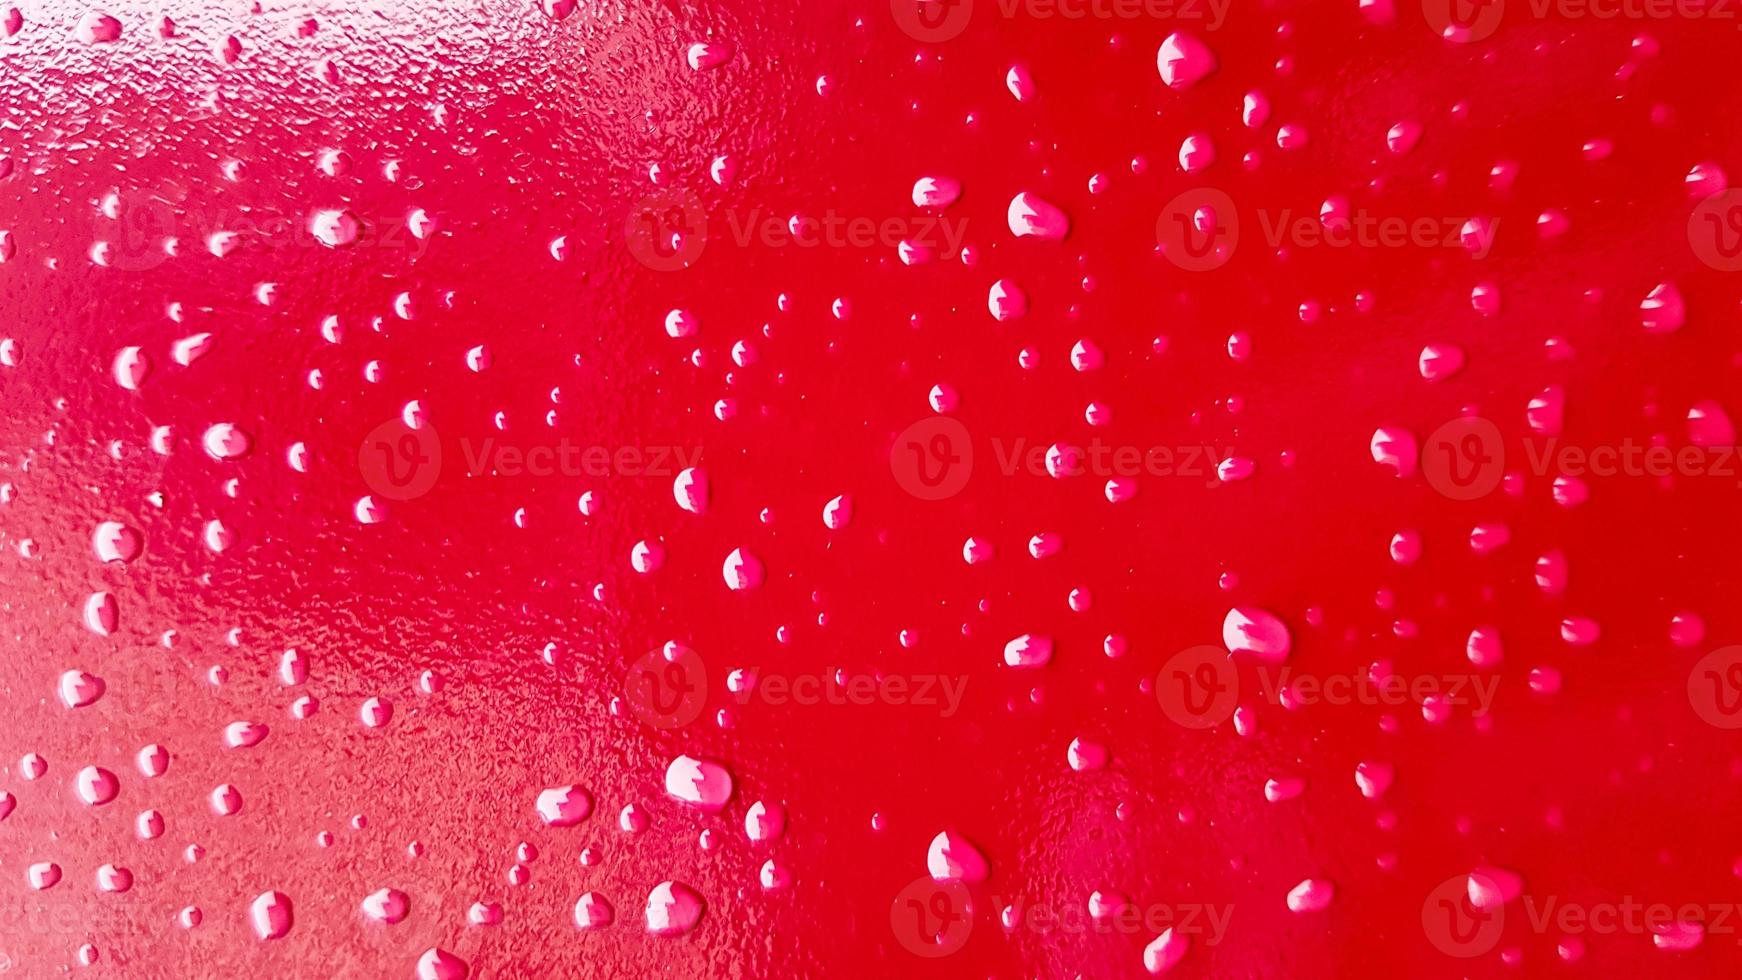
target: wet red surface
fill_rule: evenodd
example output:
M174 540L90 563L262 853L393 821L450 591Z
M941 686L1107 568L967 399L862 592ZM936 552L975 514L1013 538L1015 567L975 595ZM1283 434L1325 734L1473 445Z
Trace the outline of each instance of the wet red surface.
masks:
M1447 4L1052 5L981 2L938 10L885 5L230 7L29 5L5 23L0 196L0 698L0 971L25 977L1134 976L1731 976L1738 968L1739 665L1735 434L1738 199L1737 22L1723 7L1480 5L1442 39Z

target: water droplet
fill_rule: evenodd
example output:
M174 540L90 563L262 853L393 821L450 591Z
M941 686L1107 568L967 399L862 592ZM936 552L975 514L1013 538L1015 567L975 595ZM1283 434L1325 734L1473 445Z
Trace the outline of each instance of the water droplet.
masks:
M729 553L722 566L722 574L727 587L734 591L752 590L759 587L764 581L765 573L762 561L740 547Z
M590 794L576 784L546 789L539 794L536 803L536 809L542 821L547 825L555 827L572 827L584 821L592 812L593 802Z
M943 176L926 176L918 179L912 187L911 198L915 207L935 209L944 209L955 203L959 199L962 192L962 184L955 179Z
M211 426L206 430L202 438L202 444L206 452L213 458L219 460L230 460L239 458L248 454L252 447L252 437L238 426L232 423L220 423Z
M728 770L718 763L680 755L669 764L665 776L665 788L668 795L682 803L708 811L718 811L725 806L733 793L733 780Z
M1193 36L1184 32L1174 32L1165 38L1157 52L1157 68L1164 83L1174 90L1183 90L1189 88L1215 71L1217 67L1217 59L1209 47Z
M110 15L93 12L88 12L82 16L76 27L76 38L84 44L109 43L117 41L122 33L122 24L118 19Z
M965 838L954 832L946 830L937 834L930 843L927 856L928 873L934 881L946 883L952 882L975 883L984 881L989 874L989 866L983 855Z
M701 42L690 45L686 52L686 59L691 69L698 71L712 70L726 63L733 56L733 46L721 42Z
M416 969L417 980L466 980L469 975L469 967L466 962L454 954L439 948L432 947L424 952L419 958Z
M257 896L250 905L249 918L255 933L261 940L275 940L287 935L293 926L294 916L290 899L280 892L268 891Z
M100 562L129 562L138 557L143 547L143 536L136 530L118 522L109 521L98 524L93 533L92 540L93 550Z
M1333 898L1334 888L1330 881L1319 879L1305 879L1288 892L1287 899L1287 907L1294 913L1305 913L1319 911L1329 906Z
M118 794L120 789L119 781L113 772L97 766L86 766L76 774L75 783L77 793L82 801L91 806L101 806L112 802Z
M1223 643L1231 655L1248 654L1267 664L1281 664L1288 658L1291 648L1291 637L1287 627L1280 618L1259 607L1234 607L1226 614L1222 628Z
M1053 653L1053 642L1050 637L1042 635L1022 634L1008 641L1004 649L1004 661L1007 666L1028 668L1045 666L1051 661Z
M573 910L573 916L576 927L584 932L603 928L611 924L614 919L614 909L607 900L596 892L587 892L578 899Z
M1190 938L1182 932L1170 927L1165 930L1146 946L1143 952L1143 963L1146 971L1154 976L1168 972L1182 960L1190 949Z
M364 914L373 920L390 924L395 924L405 919L409 911L409 901L406 893L394 888L381 888L362 899L361 908Z
M1642 326L1650 333L1670 333L1679 330L1685 322L1686 310L1680 291L1673 283L1665 282L1655 286L1639 306Z
M70 708L82 708L93 704L102 697L106 689L106 685L102 678L82 671L68 670L60 676L58 687L61 700Z
M1013 197L1007 209L1007 222L1011 234L1019 238L1032 237L1044 241L1058 241L1067 236L1069 229L1069 220L1062 210L1031 192L1022 192Z
M681 936L692 930L703 915L705 905L700 896L686 885L668 880L656 885L649 894L644 913L646 931L654 936L667 937Z

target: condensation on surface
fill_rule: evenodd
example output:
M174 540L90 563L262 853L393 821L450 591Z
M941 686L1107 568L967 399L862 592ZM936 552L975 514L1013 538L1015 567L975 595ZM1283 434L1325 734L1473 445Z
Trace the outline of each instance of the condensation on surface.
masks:
M1607 974L1719 976L1737 964L1718 914L1741 899L1731 821L1739 766L1728 731L1742 682L1734 636L1736 303L1732 26L1710 17L1444 16L1445 4L1135 5L1072 18L1047 3L642 5L492 2L460 5L24 5L0 15L0 697L0 971L28 977L1055 976L1392 976L1587 966ZM1533 926L1526 908L1605 909L1635 898L1670 915L1617 930Z

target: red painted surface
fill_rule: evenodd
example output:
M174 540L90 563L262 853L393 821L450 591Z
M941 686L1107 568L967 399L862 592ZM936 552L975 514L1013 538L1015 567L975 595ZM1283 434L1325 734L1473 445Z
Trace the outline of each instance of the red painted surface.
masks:
M1138 976L1161 928L1187 939L1175 976L1731 975L1737 968L1736 731L1737 465L1719 412L1737 412L1732 203L1695 166L1742 170L1732 66L1741 36L1720 8L1609 18L1491 3L1461 41L1437 37L1417 4L1246 3L1216 23L1164 6L1073 19L981 0L964 21L921 21L885 4L533 5L27 5L5 26L0 198L0 539L0 789L0 968L23 977L411 977L435 947L477 976ZM1587 476L1582 504L1557 503L1548 439L1587 452L1687 448L1668 469ZM1203 188L1227 195L1241 226L1219 268L1158 250ZM720 809L669 796L667 768L682 756L719 764L732 782ZM1227 659L1222 623L1232 609L1277 617L1291 642ZM1176 90L1157 71L1157 48L1179 30L1214 53L1214 71ZM683 936L650 936L643 906L666 880L705 905ZM927 846L950 831L985 862L983 881L933 884ZM1063 240L1013 236L1007 208L1023 192L1062 211ZM1264 688L1285 669L1332 692L1284 708ZM1379 661L1408 684L1400 697L1337 686ZM1463 369L1430 382L1417 367L1424 345L1456 345ZM1029 451L1080 446L1088 473L1055 478ZM1353 246L1319 243L1326 199L1345 198ZM913 204L921 177L959 180L961 199L940 210ZM1007 279L1028 297L1026 316L994 320L987 290ZM1370 449L1378 429L1414 437L1398 477ZM690 464L706 472L705 506L683 509L673 481ZM591 891L615 909L609 926L578 930L575 903ZM745 815L759 801L785 814L781 832L750 840ZM1214 145L1215 162L1185 173L1179 147L1191 135ZM1007 667L1006 644L1026 634L1050 662ZM895 242L919 236L939 246L932 262L904 265ZM1538 557L1560 554L1565 588L1538 587ZM1233 703L1178 684L1235 676ZM1666 282L1683 316L1640 311ZM1419 561L1388 555L1400 531L1420 534ZM1565 423L1526 406L1552 386ZM696 801L718 803L721 773L705 769ZM982 877L960 850L932 870ZM644 540L664 559L643 574L631 558ZM160 776L136 759L151 744L169 754ZM1269 111L1242 123L1242 97L1256 90ZM1434 691L1487 701L1422 707Z

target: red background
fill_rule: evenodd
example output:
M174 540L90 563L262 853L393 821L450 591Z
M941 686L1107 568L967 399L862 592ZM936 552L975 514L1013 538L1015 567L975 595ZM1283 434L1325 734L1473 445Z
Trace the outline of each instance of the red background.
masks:
M1548 384L1567 391L1567 442L1684 441L1690 404L1735 401L1737 278L1702 265L1688 245L1686 172L1702 160L1742 171L1734 21L1508 17L1494 36L1466 45L1436 38L1413 2L1377 27L1351 1L1239 4L1208 42L1221 67L1186 92L1162 84L1154 57L1173 20L1005 18L986 0L959 38L920 44L878 3L592 4L557 22L527 3L397 5L115 4L119 42L80 44L75 4L27 3L19 33L1 43L0 213L16 252L0 269L0 328L22 359L0 373L0 539L0 783L19 803L0 828L0 952L16 975L409 977L426 947L454 950L481 976L1139 976L1150 933L1049 936L998 927L998 900L1074 908L1099 888L1149 904L1231 905L1228 936L1194 945L1176 976L1731 975L1740 961L1734 924L1689 953L1659 952L1647 934L1588 935L1578 964L1515 915L1499 948L1467 962L1435 950L1420 919L1430 889L1481 864L1515 869L1540 902L1736 903L1737 734L1701 723L1685 693L1693 661L1737 637L1735 479L1594 479L1588 504L1557 507L1546 476L1525 473L1522 493L1457 503L1371 463L1367 441L1381 424L1427 434L1468 405L1520 440L1526 402ZM1507 643L1487 731L1462 710L1436 727L1411 707L1257 705L1258 736L1174 727L1144 686L1175 651L1210 642L1232 604L1269 608L1291 626L1296 670L1347 674L1383 657L1408 674L1469 673L1463 638L1492 624ZM1308 217L1333 193L1374 215L1499 218L1492 255L1438 247L1271 250L1251 225L1225 269L1187 274L1155 251L1155 216L1176 193L1199 185ZM733 240L727 215L913 217L912 182L953 175L977 261L902 266L892 248L799 248ZM999 474L989 440L1086 441L1218 447L1258 462L1245 482L1145 477L1135 500L1109 505L1098 479ZM666 476L466 474L458 446L495 435L504 442L699 448L713 486L706 515L678 510ZM913 957L891 932L890 906L944 828L971 839L991 863L967 945L938 961ZM738 666L769 673L940 672L967 679L957 716L906 706L737 706L723 684ZM426 406L446 459L433 491L361 526L358 445L413 398ZM954 386L980 458L963 493L917 501L891 475L890 448L939 382ZM713 687L699 721L665 732L610 710L627 667L668 639L697 649ZM652 167L705 203L711 236L694 268L662 274L638 263L623 239ZM127 208L167 207L182 252L101 268L88 253L115 225L97 205L117 188ZM723 761L738 785L723 814L699 814L664 797L663 771L679 753ZM311 210L340 206L378 233L422 207L437 232L328 250L300 232ZM657 940L639 928L646 892L668 877L695 887L709 908L687 939ZM1063 207L1073 224L1061 244L1012 238L1002 211L1024 189ZM569 782L589 788L598 810L577 829L540 826L536 793ZM125 566L97 562L89 535L105 519L140 529L145 553ZM1680 332L1647 334L1637 304L1665 280L1687 299ZM271 888L295 902L291 934L257 941L247 904ZM1022 632L1054 637L1053 663L1032 672L1003 667L1003 643ZM1460 344L1470 363L1450 381L1422 381L1415 360L1425 343ZM986 314L986 288L1007 276L1028 290L1032 313L1001 325ZM253 435L252 453L221 463L200 450L201 432L226 420ZM365 921L357 902L382 886L407 891L412 914L396 926ZM787 807L781 840L750 844L741 818L759 798ZM120 775L117 801L87 808L72 775L94 763ZM741 546L767 565L761 588L728 591L720 563ZM104 677L104 699L69 710L55 683L70 668ZM569 910L590 889L616 905L616 925L582 935ZM138 393L111 380L114 352L137 344L155 365ZM1367 759L1395 764L1397 783L1381 801L1362 799L1352 774ZM1335 883L1328 910L1291 914L1283 896L1308 876ZM92 590L116 594L121 628L100 638L79 617ZM1535 588L1532 562L1552 548L1570 560L1565 594ZM1220 157L1204 174L1179 172L1179 141L1201 131ZM1073 773L1065 749L1079 735L1111 748L1107 770ZM711 36L734 46L725 66L692 72L684 49ZM273 729L257 748L225 749L223 726L247 718ZM1577 650L1558 639L1566 615L1595 617L1603 638ZM278 655L294 645L314 667L300 690L277 682ZM1513 540L1488 556L1467 547L1474 524L1505 523ZM1386 543L1404 527L1424 536L1420 563L1393 564ZM639 576L628 556L641 538L664 541L665 566ZM169 773L147 781L132 760L150 742L171 750ZM1704 616L1704 645L1671 646L1671 615ZM189 367L171 361L172 342L205 331L215 346ZM91 877L104 862L133 870L131 892L100 893ZM1240 125L1240 97L1257 88L1274 106L1263 128ZM1403 119L1425 127L1414 151L1393 156L1384 135ZM1500 285L1504 311L1480 318L1467 297L1482 280ZM1087 337L1107 352L1100 371L1073 371L1071 345ZM214 517L236 530L236 547L213 556L199 532ZM1015 62L1032 72L1038 97L1018 104L1002 81ZM1564 672L1558 696L1533 696L1525 675L1546 664ZM843 492L856 502L846 529L825 528L820 508ZM221 782L241 790L243 811L217 817L206 797ZM756 869L771 856L794 876L787 890L763 892ZM1569 216L1569 234L1540 241L1532 224L1546 207ZM33 892L23 869L42 860L62 866L61 884ZM1266 778L1305 777L1298 800L1267 804ZM507 883L519 842L539 847L528 884ZM1036 532L1062 534L1064 551L1036 562L1024 546ZM698 314L696 338L666 336L667 310ZM357 721L372 695L397 709L382 730ZM500 926L466 924L476 900L503 903ZM245 231L223 259L202 243L218 227ZM159 809L168 833L142 842L133 819ZM991 563L961 561L970 534L997 546ZM315 166L328 147L355 160L342 178ZM721 152L740 163L725 189L706 173ZM1306 128L1305 149L1277 149L1280 123ZM628 803L651 820L639 836L615 827ZM1510 190L1489 186L1498 160L1520 167ZM48 776L28 782L16 759L45 756ZM313 452L306 475L284 463L297 440ZM174 427L172 455L150 450L155 425ZM1255 345L1244 363L1224 351L1236 330ZM1113 409L1104 429L1083 422L1091 400ZM322 701L306 721L287 713L304 692ZM1107 633L1129 638L1123 659L1102 655ZM416 690L426 668L447 680L435 696Z

